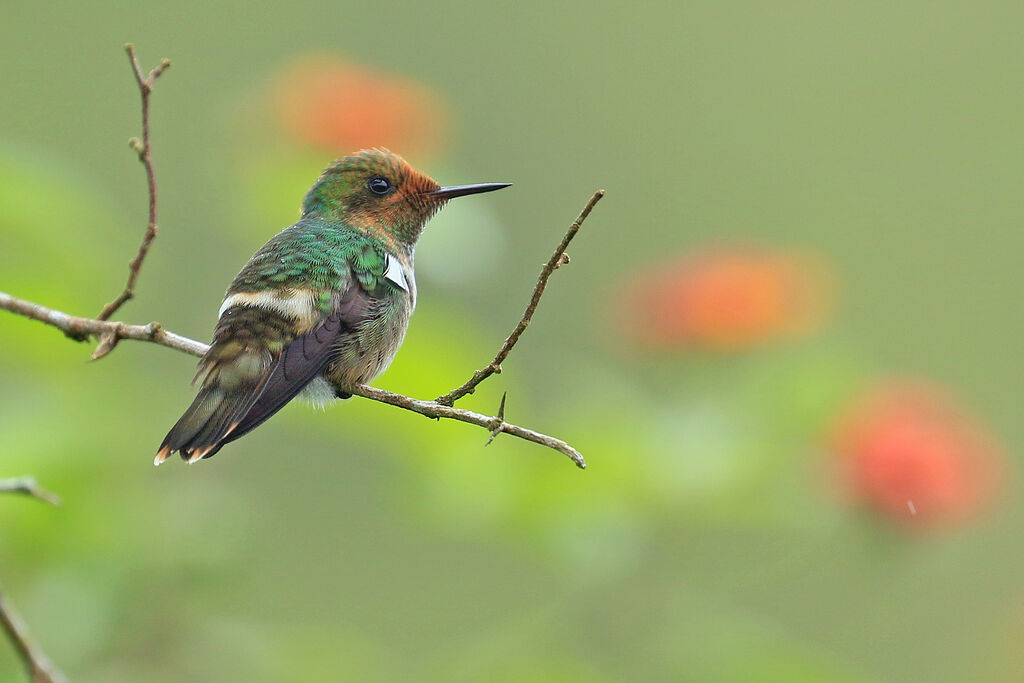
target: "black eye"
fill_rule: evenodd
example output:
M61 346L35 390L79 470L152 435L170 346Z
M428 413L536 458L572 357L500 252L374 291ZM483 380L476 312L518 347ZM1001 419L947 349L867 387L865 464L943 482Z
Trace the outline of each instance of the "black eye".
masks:
M391 191L392 189L391 183L386 179L382 177L374 177L367 181L367 188L373 193L379 195L384 195Z

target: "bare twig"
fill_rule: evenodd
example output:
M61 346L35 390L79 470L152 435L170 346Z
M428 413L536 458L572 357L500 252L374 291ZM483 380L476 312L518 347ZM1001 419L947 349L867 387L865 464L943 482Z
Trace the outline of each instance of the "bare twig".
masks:
M569 258L565 251L596 204L605 194L605 190L598 190L590 199L575 221L571 225L549 260L542 269L527 308L511 334L507 338L496 356L487 366L475 372L467 382L448 393L435 399L435 403L451 406L459 399L474 392L476 387L493 374L501 372L501 364L507 357L529 324L542 296L551 274L561 266L569 263Z
M45 654L29 637L27 626L0 589L0 623L13 644L29 675L32 683L67 683L67 679L53 664Z
M0 479L0 493L19 493L24 494L55 506L60 504L60 498L56 495L39 487L33 477L17 477L19 478Z
M142 139L131 138L128 143L136 152L146 171L149 200L149 211L148 224L136 256L129 262L129 276L124 290L112 301L106 305L96 319L105 322L127 301L134 297L135 285L143 262L158 232L157 217L157 188L151 152L150 135L149 98L156 80L172 63L165 58L145 77L135 54L133 45L129 44L125 46L141 96L142 128Z
M79 337L95 336L101 340L93 355L94 359L104 356L119 340L126 339L151 342L196 356L202 356L209 348L206 344L169 332L156 322L145 325L133 325L115 321L104 321L78 317L0 292L0 308L44 323L60 329L70 336ZM565 441L522 427L504 422L503 416L488 416L471 411L459 409L436 402L417 399L364 385L358 385L347 389L353 394L401 408L432 418L452 419L476 425L491 431L497 430L551 448L568 456L581 468L586 467L583 456Z

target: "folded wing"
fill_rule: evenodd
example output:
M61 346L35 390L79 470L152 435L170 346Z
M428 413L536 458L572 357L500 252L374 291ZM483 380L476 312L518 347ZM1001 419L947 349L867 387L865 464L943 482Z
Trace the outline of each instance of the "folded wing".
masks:
M213 345L202 360L198 379L202 380L202 387L191 405L166 436L155 458L156 464L160 464L176 451L188 462L211 457L225 444L236 439L260 425L290 401L326 367L340 338L356 330L363 321L369 308L371 298L354 282L345 293L332 304L331 312L306 333L292 337L292 322L283 313L254 306L238 306L225 312L220 321Z

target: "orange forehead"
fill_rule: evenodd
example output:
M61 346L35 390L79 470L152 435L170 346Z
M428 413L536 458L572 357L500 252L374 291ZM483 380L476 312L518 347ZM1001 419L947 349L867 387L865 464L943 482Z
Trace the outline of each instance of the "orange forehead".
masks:
M431 191L440 187L434 180L414 168L400 156L382 148L374 148L360 151L336 163L337 166L353 171L380 175L400 186L403 194L417 194Z

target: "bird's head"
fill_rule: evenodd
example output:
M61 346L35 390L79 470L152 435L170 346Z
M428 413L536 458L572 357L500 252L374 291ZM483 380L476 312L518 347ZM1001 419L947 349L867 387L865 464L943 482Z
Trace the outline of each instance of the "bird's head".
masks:
M492 183L443 187L431 178L410 166L403 158L384 149L367 149L337 160L326 169L307 194L303 203L302 214L339 222L360 230L392 237L406 247L414 246L426 222L451 198L506 188L510 183Z

